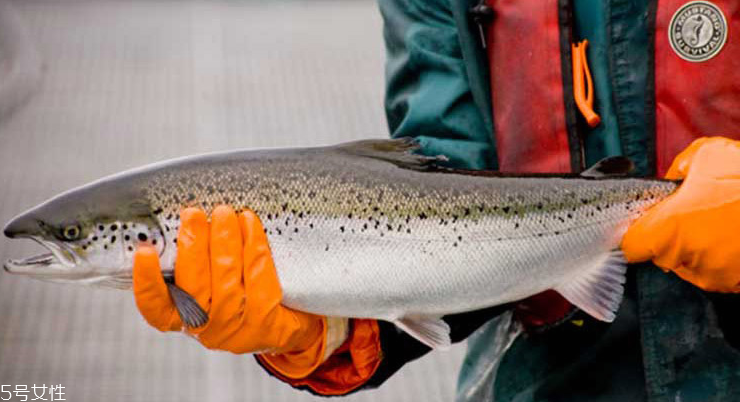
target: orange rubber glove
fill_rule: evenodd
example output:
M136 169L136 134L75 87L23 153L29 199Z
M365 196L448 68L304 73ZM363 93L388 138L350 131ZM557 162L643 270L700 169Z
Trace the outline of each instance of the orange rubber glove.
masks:
M622 240L622 248L628 261L637 262L652 260L657 266L669 271L707 291L728 292L740 292L740 242L737 237L740 224L740 142L718 137L698 139L676 157L666 175L667 179L676 180L683 179L683 183L675 193L652 207L641 217L633 223Z
M303 378L318 367L346 339L347 319L333 319L292 310L281 305L282 293L270 251L268 241L259 218L250 210L237 215L230 207L220 206L213 211L210 224L202 209L189 208L182 210L175 267L175 283L193 297L209 316L209 322L196 329L184 327L169 294L161 273L158 256L153 246L141 244L134 255L133 288L137 307L148 323L161 331L186 331L209 349L216 349L239 353L267 353L261 357L277 371L290 378Z

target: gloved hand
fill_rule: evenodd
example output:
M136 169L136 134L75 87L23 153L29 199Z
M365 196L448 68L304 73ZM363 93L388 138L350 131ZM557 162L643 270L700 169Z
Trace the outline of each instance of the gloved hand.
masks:
M698 139L676 157L666 176L670 180L683 179L683 183L675 193L651 208L630 226L622 241L622 248L629 263L651 260L662 269L669 271L707 291L740 292L740 243L737 238L740 225L740 142L718 137Z
M213 211L210 224L202 209L189 208L182 210L175 269L175 283L193 297L209 316L207 324L195 329L184 327L169 294L162 276L157 253L154 247L144 244L140 245L134 256L133 288L137 306L148 323L161 331L186 331L208 348L240 353L267 353L262 358L283 375L293 378L299 378L309 374L343 342L347 332L347 319L333 319L292 310L281 305L282 293L270 251L268 241L259 218L250 210L237 215L230 207L220 206Z

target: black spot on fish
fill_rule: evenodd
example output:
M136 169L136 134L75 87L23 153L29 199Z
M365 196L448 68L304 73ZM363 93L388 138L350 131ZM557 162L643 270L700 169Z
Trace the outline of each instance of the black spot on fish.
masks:
M379 211L379 207L377 206L375 206L371 209L375 212Z
M98 240L98 236L93 236L92 239L93 241L97 241Z
M119 227L115 224L113 224L110 226L110 230L112 231L116 231L118 228Z
M394 230L393 229L392 225L388 224L386 224L386 228L390 231L390 230Z
M573 217L574 216L570 213L568 213L567 216L568 219L572 219Z
M543 209L543 205L542 203L538 203L536 206L539 210Z
M82 248L83 250L87 250L87 245L83 245Z
M420 217L418 218L423 220L427 218L427 215L423 212L422 212L417 216Z
M584 198L583 198L580 200L583 205L584 203L584 205L589 203L589 200Z
M406 231L409 235L411 233L411 229L409 228L407 228Z
M108 245L106 243L104 246L105 251L106 250L108 249Z
M472 213L471 212L470 208L465 208L464 211L464 216L468 216Z
M132 246L128 246L128 251L133 251L133 247Z
M329 251L329 245L327 244L325 248L325 251Z
M124 234L124 239L125 241L129 241L130 239L130 237L127 233L125 236Z
M520 225L517 221L515 224L515 229L518 229Z
M347 218L350 219L352 219L353 215L351 212L347 214Z
M116 241L117 237L115 235L111 237L110 243L112 244Z
M142 241L147 241L148 238L146 234L139 232L137 236L138 240Z
M288 204L286 203L281 206L283 207L281 207L283 212L286 212L288 208Z
M173 240L173 244L177 244L177 238L174 238Z
M455 241L453 244L453 247L457 247L458 245L457 241L456 243Z
M365 223L363 225L362 231L363 229L363 231L368 229L368 225L369 224Z
M99 225L98 228L101 232L102 231L104 230L104 226L103 225Z
M312 223L310 223L309 226L312 230L314 228L314 224Z
M510 206L506 206L502 208L502 210L504 213L508 213L510 210Z
M163 211L164 210L160 207L157 208L153 211L152 212L153 214L158 215L162 213Z
M458 241L462 241L462 236L458 236Z
M157 243L157 239L153 239L152 242L153 245L156 245Z
M299 218L303 218L304 216L304 212L300 212L298 215Z
M298 233L299 231L300 230L296 227L295 229L294 227L294 233Z
M345 232L345 228L344 226L340 226L340 230L343 234Z

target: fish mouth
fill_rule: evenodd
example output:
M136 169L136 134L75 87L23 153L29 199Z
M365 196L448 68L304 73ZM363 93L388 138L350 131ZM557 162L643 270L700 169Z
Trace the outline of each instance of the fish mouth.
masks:
M5 262L4 269L8 272L14 274L45 274L52 270L56 270L66 268L68 269L77 266L81 261L80 257L67 245L62 243L46 240L38 236L28 235L18 236L15 238L27 238L36 242L48 250L48 252L21 259L11 259Z

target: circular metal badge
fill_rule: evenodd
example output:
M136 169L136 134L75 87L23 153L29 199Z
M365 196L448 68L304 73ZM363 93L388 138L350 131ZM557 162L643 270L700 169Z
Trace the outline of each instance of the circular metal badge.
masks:
M726 19L719 7L707 1L691 1L680 7L674 14L670 22L668 33L670 45L678 56L688 61L695 62L702 62L710 59L718 54L727 40L728 28Z

